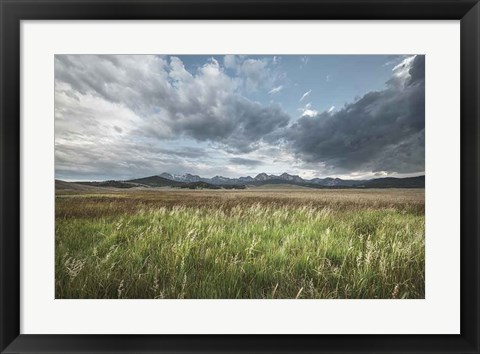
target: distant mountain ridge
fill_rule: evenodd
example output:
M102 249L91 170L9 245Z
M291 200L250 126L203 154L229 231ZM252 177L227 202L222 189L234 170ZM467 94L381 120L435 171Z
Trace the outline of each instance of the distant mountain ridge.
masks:
M66 189L70 183L72 188L76 186L106 187L113 188L126 188L141 187L145 188L168 187L174 187L196 189L243 189L249 186L278 185L292 185L313 188L339 189L346 188L425 188L425 176L402 178L387 177L368 180L346 180L338 178L322 178L304 179L297 175L292 175L285 173L277 175L261 173L254 177L249 176L236 178L230 178L221 176L217 176L210 178L206 178L194 175L188 173L183 175L173 175L169 173L161 173L163 174L128 180L111 180L98 182L66 182L57 180L56 183L59 189Z
M253 185L276 184L291 184L303 186L318 187L343 187L382 188L424 188L425 184L425 176L401 178L387 177L368 180L346 180L338 178L333 178L329 177L325 178L304 179L297 175L291 175L287 173L283 173L279 176L271 174L261 173L254 177L249 176L236 178L231 178L220 176L216 176L212 178L206 178L194 175L188 173L183 175L173 175L169 173L163 173L158 176L163 178L178 182L190 183L195 182L204 182L215 185Z

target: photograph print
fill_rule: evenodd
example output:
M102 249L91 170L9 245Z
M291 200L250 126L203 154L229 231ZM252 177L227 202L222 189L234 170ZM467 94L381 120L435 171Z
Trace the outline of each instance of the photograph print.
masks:
M425 56L413 54L381 55L218 55L55 55L55 299L425 299Z

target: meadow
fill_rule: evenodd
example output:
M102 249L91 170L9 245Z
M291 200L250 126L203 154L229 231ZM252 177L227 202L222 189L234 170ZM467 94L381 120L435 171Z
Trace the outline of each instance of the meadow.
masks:
M162 188L142 189L88 188L76 190L56 190L55 259L55 298L134 299L176 299L181 298L204 299L276 299L425 298L425 206L423 189L338 190L278 187L252 188L244 190L186 190Z

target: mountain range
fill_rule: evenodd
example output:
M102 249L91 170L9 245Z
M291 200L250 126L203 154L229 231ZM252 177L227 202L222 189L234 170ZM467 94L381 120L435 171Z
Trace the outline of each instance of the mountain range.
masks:
M197 189L201 188L212 189L217 189L221 188L230 189L242 189L248 186L258 186L276 184L284 184L315 188L425 188L425 176L402 178L389 177L366 180L351 180L336 178L321 178L305 179L297 175L292 175L285 173L277 175L261 173L254 177L249 176L236 178L231 178L220 176L216 176L212 178L207 178L191 174L175 175L168 173L163 173L158 175L128 180L113 180L98 182L74 182L77 184L90 186L118 188L147 187L173 187Z
M297 175L293 175L286 173L279 175L261 173L254 177L249 176L236 178L231 178L220 176L216 176L212 178L206 178L194 175L188 173L183 175L174 175L167 173L163 173L158 176L176 182L190 183L195 182L205 182L214 185L254 185L277 184L289 184L314 187L362 187L379 188L386 187L423 188L425 183L425 176L412 177L406 178L399 178L389 177L366 180L349 180L329 177L325 178L321 178L305 179Z

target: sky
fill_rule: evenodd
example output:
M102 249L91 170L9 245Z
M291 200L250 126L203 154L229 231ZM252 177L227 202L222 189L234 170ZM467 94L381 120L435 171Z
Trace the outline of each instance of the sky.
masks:
M404 177L425 174L425 61L422 55L280 55L257 56L235 55L55 55L55 177L64 180L121 180L156 175L166 172L173 174L191 173L206 177L219 175L227 177L254 176L260 173L275 174L288 173L307 178L336 177L350 179L367 179L387 176Z

